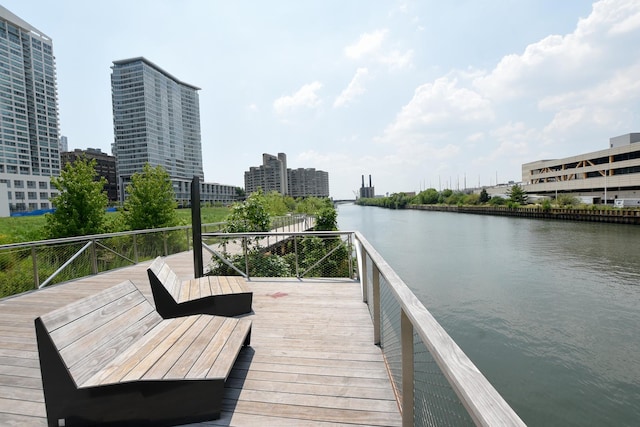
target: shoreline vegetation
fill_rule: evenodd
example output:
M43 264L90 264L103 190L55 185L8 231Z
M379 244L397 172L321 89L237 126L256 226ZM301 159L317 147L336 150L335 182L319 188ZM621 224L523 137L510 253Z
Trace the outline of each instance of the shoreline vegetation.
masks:
M607 205L589 205L580 203L578 199L569 195L559 195L557 199L546 198L530 204L527 196L519 185L513 185L507 199L499 196L489 197L485 190L478 194L470 194L448 190L438 191L434 189L429 189L414 195L403 193L396 193L387 197L369 198L361 198L356 201L357 205L382 207L392 209L407 209L487 215L508 216L529 218L630 224L640 224L640 209L634 208L618 208Z

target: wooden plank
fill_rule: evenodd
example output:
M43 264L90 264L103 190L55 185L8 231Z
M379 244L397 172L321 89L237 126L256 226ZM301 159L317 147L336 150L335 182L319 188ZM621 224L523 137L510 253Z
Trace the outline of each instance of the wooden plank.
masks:
M83 385L87 386L136 380L140 379L147 371L195 321L193 317L164 320L133 345L129 347Z
M220 294L229 294L233 293L232 289L227 278L228 277L222 276L218 278L220 286L221 289Z
M87 355L86 359L82 365L74 365L70 370L77 384L84 385L87 380L92 377L106 366L119 354L129 348L131 343L138 340L153 328L159 324L157 312L153 311L147 316L134 323L130 324L125 327L116 341L108 341L96 348L96 350Z
M233 404L228 405L223 402L223 408L247 414L271 415L298 420L302 424L308 420L312 420L328 422L342 422L372 426L400 426L401 423L397 414L380 412L372 413L368 411L349 410L329 408L316 408L308 406L292 405L281 403L276 404L272 403L249 401L240 399L233 401Z
M201 277L203 278L196 279L199 286L199 297L207 297L212 295L211 290L210 282L208 277Z
M4 413L0 410L0 424L4 427L46 427L47 423L46 418L42 417L25 415L12 414Z
M202 328L208 324L211 318L210 316L191 316L184 318L186 323L192 323L184 332L179 335L174 335L175 339L171 341L170 348L155 359L154 362L145 373L133 371L129 376L125 377L125 380L134 379L164 379L167 373L180 357L189 347L196 338Z
M137 321L152 312L153 308L148 302L143 295L136 291L111 302L97 310L85 312L82 316L77 318L53 331L49 330L49 334L57 348L68 355L73 353L86 354L87 349L91 349L100 342L118 336L122 329L129 324Z
M211 292L212 295L218 295L222 294L222 289L220 283L220 277L218 276L208 276Z
M234 319L219 317L222 319L222 323L219 327L216 334L213 335L209 343L199 359L194 364L186 376L188 378L206 378L217 359L229 336L233 331L237 323Z
M71 320L76 319L81 315L90 311L99 309L127 295L133 295L135 298L136 288L129 282L124 282L92 296L91 299L83 299L42 316L42 319L51 334L57 329L67 324Z
M202 319L209 320L207 324L201 326L198 335L191 344L176 361L163 378L166 379L183 379L187 377L194 378L204 378L204 375L196 377L188 376L193 367L205 356L213 355L217 356L219 350L215 348L209 348L209 344L219 335L224 333L222 327L226 320L230 320L219 316L202 316ZM170 351L177 351L174 345ZM195 325L190 329L197 329Z
M227 378L233 366L233 364L251 326L251 321L248 319L233 319L237 321L233 333L229 336L216 361L207 375L206 378Z
M46 416L46 412L44 404L40 402L35 402L20 400L0 398L0 408L2 408L2 413L29 416L37 416L42 417Z

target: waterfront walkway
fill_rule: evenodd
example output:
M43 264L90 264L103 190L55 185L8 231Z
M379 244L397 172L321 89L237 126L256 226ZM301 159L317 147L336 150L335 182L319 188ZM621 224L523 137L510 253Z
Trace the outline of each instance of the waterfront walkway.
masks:
M210 426L292 426L363 425L374 426L401 425L401 419L381 351L373 342L373 328L367 306L362 301L360 283L344 279L295 280L291 279L254 279L247 284L253 295L253 302L251 346L242 350L225 389L224 410L219 420L199 424ZM134 266L104 273L0 300L0 426L46 426L46 417L33 320L42 314L126 280L131 280L153 304L146 270L151 260ZM193 253L186 252L167 257L167 262L181 279L193 278Z

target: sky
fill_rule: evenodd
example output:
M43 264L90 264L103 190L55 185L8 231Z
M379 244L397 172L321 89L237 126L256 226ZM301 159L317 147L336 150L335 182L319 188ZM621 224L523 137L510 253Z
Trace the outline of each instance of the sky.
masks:
M97 148L110 153L113 136L110 77L112 61L143 56L185 83L199 87L203 160L205 181L244 187L244 171L262 163L262 153L286 153L289 168L313 168L329 172L330 195L335 199L353 199L361 184L361 176L371 177L377 195L417 191L429 188L454 190L522 180L522 164L543 159L560 158L608 148L609 138L640 130L640 0L451 0L383 1L373 0L271 1L165 0L92 1L78 0L2 0L2 5L52 39L57 68L61 135L68 136L69 148Z

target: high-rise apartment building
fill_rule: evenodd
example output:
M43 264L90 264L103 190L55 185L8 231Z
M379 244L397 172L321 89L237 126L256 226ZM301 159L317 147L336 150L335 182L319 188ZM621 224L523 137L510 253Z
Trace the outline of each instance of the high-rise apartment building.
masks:
M8 204L12 212L51 208L49 198L57 193L51 189L50 177L60 175L58 103L57 96L55 59L53 54L52 39L0 5L0 183L6 186Z
M293 197L307 197L311 196L320 197L329 197L329 182L328 173L312 168L287 169L286 153L280 153L276 156L265 153L263 155L263 165L256 167L250 167L249 171L245 171L244 177L245 185L245 193L250 194L260 189L265 193L276 191L284 195L289 195Z
M283 195L288 194L287 162L285 153L280 153L276 156L266 153L262 154L263 161L262 165L257 167L251 167L249 171L245 171L244 177L245 183L245 190L248 195L260 189L265 193L276 191Z
M300 197L329 197L329 183L328 172L317 170L314 168L298 168L296 169L288 169L289 195L295 198Z
M150 61L142 57L113 61L111 77L114 131L113 153L117 160L117 169L120 198L124 198L124 188L134 173L142 171L144 165L148 163L152 166L160 165L166 169L172 179L178 200L190 199L190 182L195 175L204 180L202 159L198 87L182 82Z

